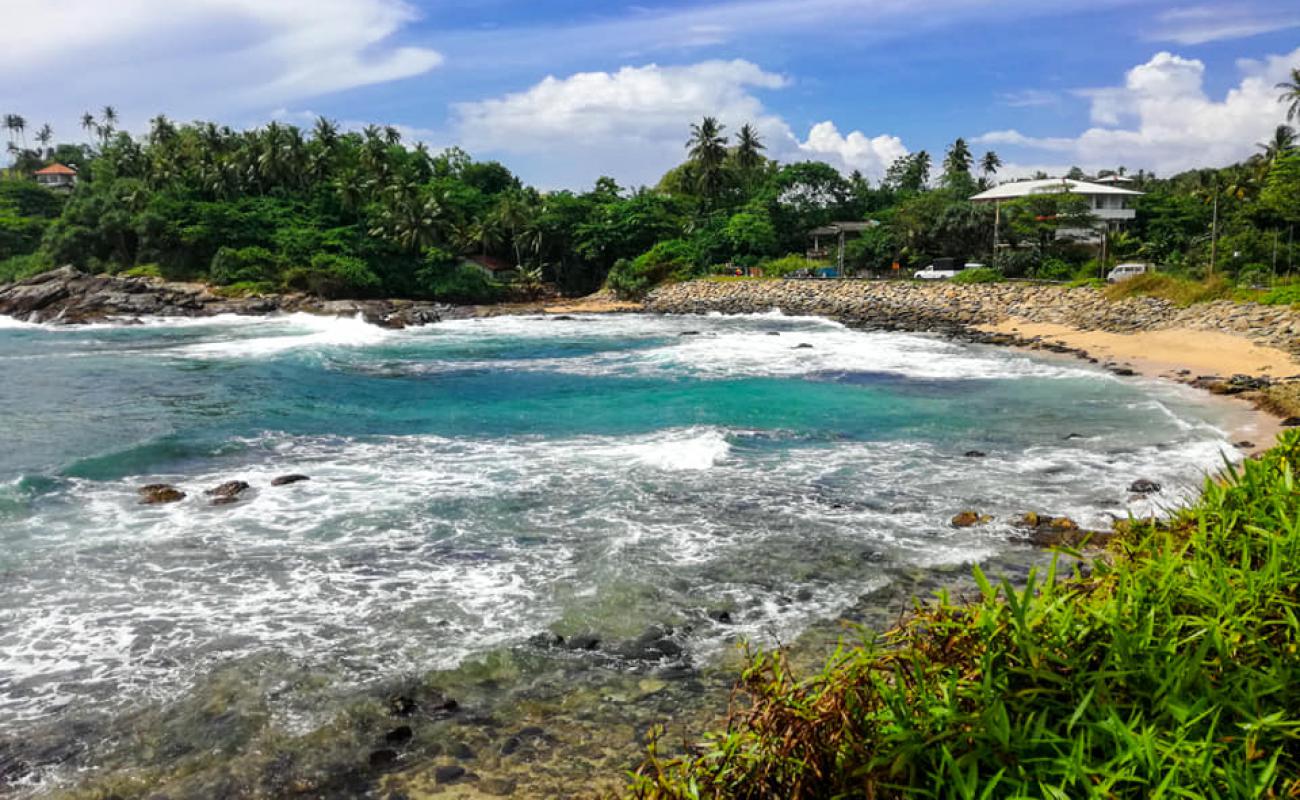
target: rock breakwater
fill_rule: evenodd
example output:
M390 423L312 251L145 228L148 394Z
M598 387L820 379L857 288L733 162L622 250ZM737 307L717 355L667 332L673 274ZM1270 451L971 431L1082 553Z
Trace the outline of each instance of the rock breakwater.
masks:
M1160 298L1138 297L1112 301L1096 288L1020 283L962 285L875 281L768 281L696 281L665 286L648 295L646 310L661 313L762 313L777 307L786 313L826 316L857 327L897 330L963 332L980 325L995 325L1011 319L1063 325L1080 330L1125 333L1170 329L1191 329L1229 333L1300 356L1300 315L1288 307L1219 301L1182 307Z

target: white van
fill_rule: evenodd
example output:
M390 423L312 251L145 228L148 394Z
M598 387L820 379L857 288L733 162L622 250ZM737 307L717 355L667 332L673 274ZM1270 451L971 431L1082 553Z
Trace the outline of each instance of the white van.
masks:
M1116 265L1107 275L1107 283L1116 283L1148 272L1153 271L1147 264L1139 263L1126 263Z

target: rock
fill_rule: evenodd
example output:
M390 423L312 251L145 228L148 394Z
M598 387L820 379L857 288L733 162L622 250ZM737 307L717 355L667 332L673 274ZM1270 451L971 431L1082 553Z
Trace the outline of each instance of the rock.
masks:
M173 503L182 500L186 497L186 493L169 484L149 484L139 488L137 491L141 496L140 504L148 505Z
M490 777L485 779L478 785L478 789L488 795L508 797L515 794L517 787L517 783L515 780L501 777Z
M395 716L402 717L406 717L412 714L417 710L418 706L415 700L406 695L398 694L389 697L387 703L389 712Z
M403 745L410 741L413 737L413 730L410 725L401 725L391 730L385 734L385 741L391 745Z
M720 624L727 625L732 624L732 616L730 611L725 609L711 609L706 612L709 619Z
M477 757L474 751L467 743L459 742L452 746L449 751L449 754L461 760L472 760Z
M465 776L466 770L462 767L458 765L443 765L435 768L434 773L434 779L437 784L448 784L456 782Z
M1240 449L1244 449L1247 450L1252 449L1256 446L1255 443L1247 440L1243 440L1235 443L1235 446Z
M975 511L967 510L959 513L950 520L953 527L963 528L986 524L992 520L992 517L988 515L982 515Z
M985 452L978 450L970 450L963 453L964 457L969 458L982 458L986 456Z
M302 474L289 474L273 478L270 483L273 486L282 486L310 480L310 477Z
M1131 376L1135 376L1136 372L1132 369L1127 367L1112 367L1109 371L1118 376L1122 376L1126 377Z
M1129 492L1137 494L1146 494L1161 492L1161 485L1153 481L1146 479L1140 479L1133 482L1129 487Z
M671 631L662 629L656 627L651 629L637 639L620 649L619 653L628 659L648 661L658 661L678 658L684 654L683 647L671 638Z
M690 330L678 333L679 337L686 337L699 336L702 332L695 330Z
M791 349L812 349L814 346L810 343L800 343L796 345Z
M782 334L778 331L767 331L764 335L771 336L779 336Z
M1287 417L1280 421L1280 426L1285 427L1300 427L1300 417L1296 417Z
M205 495L212 497L211 505L227 505L237 502L241 495L249 488L249 484L241 480L233 480L221 484L211 489L205 490Z
M369 756L369 763L371 768L378 769L386 768L394 764L398 758L398 754L395 750L388 748L373 750Z
M595 650L599 647L601 640L598 636L588 633L573 635L564 643L568 650L591 651Z

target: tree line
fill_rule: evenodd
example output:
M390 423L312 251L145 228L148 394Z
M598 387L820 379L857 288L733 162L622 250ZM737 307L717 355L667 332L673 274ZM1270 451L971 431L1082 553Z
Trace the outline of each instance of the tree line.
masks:
M483 302L548 283L572 295L607 285L624 295L638 295L658 282L756 266L773 276L808 267L808 231L832 222L872 219L882 223L847 243L846 268L860 273L922 266L938 256L985 260L1009 275L1069 280L1098 274L1097 252L1058 233L1095 224L1082 198L1063 193L1003 203L995 237L994 208L968 199L994 182L1003 161L992 151L977 157L962 138L949 145L934 177L930 153L922 150L897 159L874 186L858 171L847 175L823 162L777 163L753 126L744 124L733 136L712 116L691 126L682 161L651 187L625 188L605 176L586 191L537 191L497 161L478 161L457 147L433 154L420 141L409 145L392 126L349 131L322 117L308 130L278 122L242 132L210 122L179 124L159 115L141 138L119 130L117 111L110 106L81 120L90 142L58 145L48 124L28 140L26 120L14 113L3 116L12 164L0 182L0 280L11 280L65 263L92 270L210 281L236 292L303 290L331 297L383 295ZM1136 258L1196 277L1214 272L1247 282L1294 264L1293 226L1300 221L1300 158L1294 129L1284 124L1242 163L1159 178L1144 171L1127 176L1140 192L1134 222L1108 242L1110 260ZM75 165L79 172L76 190L63 195L35 185L30 173L53 161ZM505 285L466 260L481 255L515 267ZM1300 115L1299 69L1282 88L1289 122Z

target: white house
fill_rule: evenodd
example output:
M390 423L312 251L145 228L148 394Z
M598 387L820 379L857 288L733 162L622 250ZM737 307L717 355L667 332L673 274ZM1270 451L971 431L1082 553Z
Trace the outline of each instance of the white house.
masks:
M1125 188L1114 183L1099 183L1063 178L1050 178L1008 182L972 196L970 201L999 204L1003 201L1045 194L1070 193L1084 198L1088 201L1091 214L1099 220L1098 231L1062 230L1057 232L1058 238L1069 238L1084 242L1101 243L1099 232L1103 229L1114 232L1135 217L1135 211L1131 204L1134 198L1142 196L1143 192Z

